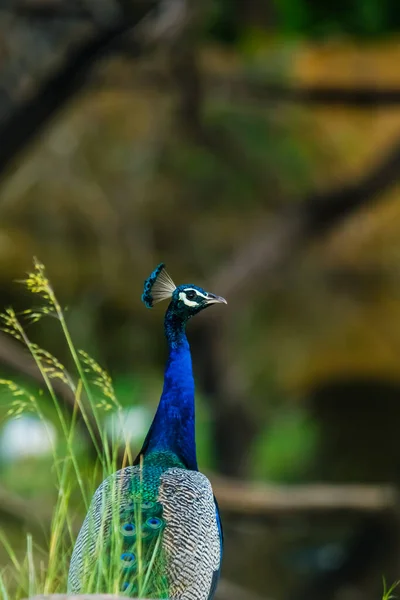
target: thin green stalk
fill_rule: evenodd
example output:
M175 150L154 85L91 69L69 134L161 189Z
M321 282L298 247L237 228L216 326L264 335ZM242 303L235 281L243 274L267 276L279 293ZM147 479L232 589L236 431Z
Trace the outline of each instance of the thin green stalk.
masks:
M146 590L150 577L152 573L152 569L157 555L161 540L161 534L159 534L155 545L151 559L147 567L146 576L141 590L140 591L140 596L146 597L145 596Z
M32 597L36 592L36 579L35 568L33 559L32 544L32 537L29 533L27 536L27 554L28 564L29 586L29 596Z
M56 299L55 300L55 308L70 352L73 359L89 401L100 436L102 436L100 423L95 405L95 402L85 372L74 345L61 308ZM108 444L107 440L102 439L106 457L107 465L111 467ZM102 461L102 454L100 453L96 440L95 447L99 457ZM82 409L82 404L80 408Z
M138 565L138 585L139 597L142 593L143 562L143 557L142 553L143 549L142 544L142 512L140 506L138 509L135 503L135 520L137 523L137 530L139 533L137 537L137 543ZM141 454L140 459L139 467L140 479L140 499L143 500L143 457Z
M68 440L67 441L67 445L71 458L75 460L75 456L73 446L73 441L75 433L75 429L77 421L77 417L79 408L82 389L82 382L83 381L79 380L75 390L74 405L71 422ZM77 465L77 468L75 468L75 472L86 510L88 509L89 505L85 488L80 470Z
M0 543L2 544L6 551L14 567L18 573L20 573L22 569L21 565L16 556L13 550L4 533L0 530Z
M9 600L9 598L5 585L2 574L0 571L0 587L1 597L5 600Z
M44 592L46 594L51 593L53 584L60 567L60 564L58 560L60 552L60 547L63 540L64 523L68 520L68 509L69 493L64 491L63 495L58 498L56 511L52 522L48 564L49 566L45 583Z

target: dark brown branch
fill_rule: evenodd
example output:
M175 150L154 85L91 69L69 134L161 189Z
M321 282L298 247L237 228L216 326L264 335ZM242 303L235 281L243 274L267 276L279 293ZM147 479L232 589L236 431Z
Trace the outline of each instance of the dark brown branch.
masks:
M98 59L106 53L111 51L114 45L122 35L131 30L159 3L155 0L145 0L139 2L132 3L132 8L129 12L121 14L107 29L100 30L89 39L85 40L70 50L63 65L45 81L33 95L18 106L14 112L0 123L0 173L3 174L5 170L34 137L43 130L43 127L58 110L75 94L84 86L87 74ZM133 47L138 55L144 45L133 37L130 41L131 52Z
M42 531L42 527L43 523L51 523L51 513L44 511L42 507L38 504L32 503L32 501L27 501L2 487L0 487L0 517L4 518L7 521L13 521L23 526L27 524L31 530L33 528L38 531Z
M277 517L281 516L307 514L315 516L323 514L338 513L380 513L388 511L396 512L399 498L397 490L390 486L380 486L356 484L342 485L309 484L285 486L261 484L253 484L228 478L214 477L210 476L211 482L221 510L225 513L240 515Z
M121 9L107 28L101 28L89 38L74 46L69 52L63 65L45 81L33 95L18 106L12 114L0 123L0 174L4 174L5 170L34 137L40 133L53 115L84 87L87 74L99 58L117 49L121 46L128 47L131 56L138 56L148 47L163 41L170 43L189 22L193 11L188 11L189 0L139 0L135 2L120 0L119 4Z
M215 95L234 102L247 102L265 105L269 103L286 103L301 104L313 106L335 106L353 108L359 110L369 110L400 106L400 88L379 88L363 86L358 88L350 88L335 86L318 86L277 84L266 82L259 82L243 78L203 73L203 84L205 92L210 95ZM105 86L125 90L135 89L144 85L163 91L171 90L171 82L157 71L145 73L140 80L127 80L117 76L108 76L106 81L102 78L94 81L95 85L101 88ZM121 52L126 53L125 49L121 46Z
M369 109L396 106L400 105L400 88L386 88L386 89L369 86L361 86L357 88L323 85L304 85L291 86L286 84L256 81L244 78L230 78L218 75L212 75L206 78L207 88L223 90L224 94L236 99L265 103L270 101L277 102L299 103L311 105L342 106L354 107L358 109Z
M202 113L205 96L208 92L207 79L200 69L195 47L193 43L189 44L185 43L175 46L171 55L171 69L175 88L178 93L178 116L185 134L194 142L203 147L216 156L233 170L243 173L253 185L257 188L259 193L264 194L271 191L274 173L266 169L262 171L246 153L238 142L222 127L215 126L211 127L205 125Z
M262 228L254 234L251 242L238 250L234 257L213 277L210 285L224 295L233 296L237 291L260 275L267 280L278 273L291 257L312 240L317 238L361 208L373 202L393 185L400 180L400 143L398 140L378 162L374 168L368 169L366 173L355 181L351 181L329 191L310 194L301 202L295 202L282 211L270 226Z
M20 0L15 4L14 12L20 16L32 18L48 19L53 19L57 18L66 19L70 18L75 19L85 19L92 18L92 15L88 8L80 3L75 3L71 1L49 0Z

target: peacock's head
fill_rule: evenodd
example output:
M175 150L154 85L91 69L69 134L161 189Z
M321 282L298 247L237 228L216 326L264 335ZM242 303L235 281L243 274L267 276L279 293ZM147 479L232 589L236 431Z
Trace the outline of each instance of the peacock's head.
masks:
M162 262L153 272L145 282L142 300L147 308L152 308L154 304L166 299L171 298L169 310L171 311L183 320L190 318L209 306L220 303L227 304L226 300L219 296L212 294L197 286L192 284L176 286L168 274L165 269L165 265Z

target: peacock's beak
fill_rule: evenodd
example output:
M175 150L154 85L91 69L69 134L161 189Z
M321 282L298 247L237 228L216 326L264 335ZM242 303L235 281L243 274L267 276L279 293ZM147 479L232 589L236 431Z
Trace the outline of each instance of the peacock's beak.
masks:
M214 304L218 303L227 304L227 300L222 297L214 295L209 293L206 300L207 304Z

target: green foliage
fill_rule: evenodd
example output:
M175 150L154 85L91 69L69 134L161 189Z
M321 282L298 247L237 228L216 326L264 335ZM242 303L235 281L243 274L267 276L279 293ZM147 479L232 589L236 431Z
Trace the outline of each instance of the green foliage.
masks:
M310 26L310 13L304 0L275 0L274 4L276 8L280 26L281 26L284 32L291 33L295 33L307 31Z
M354 0L350 3L346 0L339 0L334 3L318 2L318 0L275 0L275 4L279 25L284 32L300 34L320 37L332 35L349 34L365 37L381 35L387 32L396 31L400 26L400 17L396 0Z
M208 34L222 42L232 44L238 42L254 24L256 13L261 16L259 26L266 30L270 29L271 33L317 37L335 36L346 34L362 37L371 37L380 36L389 32L397 32L400 27L400 14L397 0L339 0L332 2L322 2L318 0L273 0L272 5L269 9L257 6L257 0L252 1L253 9L246 12L250 15L249 20L243 19L243 10L238 9L234 10L231 3L226 0L214 0L211 4L208 20Z
M208 15L206 30L210 36L226 43L233 43L237 40L239 33L239 28L235 12L232 8L232 2L229 0L211 0L210 5L210 9Z
M302 410L289 412L283 417L279 416L269 424L268 430L261 433L255 450L254 467L254 477L280 483L293 483L303 480L311 459L315 452L318 439L318 433L315 423L311 421Z

